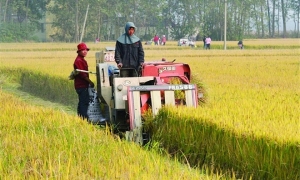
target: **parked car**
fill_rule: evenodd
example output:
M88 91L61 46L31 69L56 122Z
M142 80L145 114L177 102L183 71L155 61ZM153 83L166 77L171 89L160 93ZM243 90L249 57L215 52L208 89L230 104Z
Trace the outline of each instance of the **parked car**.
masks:
M191 39L191 40L187 38L183 38L178 41L178 46L188 46L195 47L196 46L195 41Z
M183 38L178 41L178 46L189 46L190 42L189 39L185 38Z
M149 41L147 41L146 40L145 45L151 45L155 43L151 40Z

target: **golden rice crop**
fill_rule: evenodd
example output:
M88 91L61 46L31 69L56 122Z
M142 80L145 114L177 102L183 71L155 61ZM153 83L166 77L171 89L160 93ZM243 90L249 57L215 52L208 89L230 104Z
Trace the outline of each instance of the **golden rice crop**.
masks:
M179 149L184 152L183 162L187 157L198 166L204 162L218 164L224 167L230 167L245 173L244 177L248 173L259 179L263 178L296 179L300 176L298 171L299 167L300 119L299 99L300 92L299 88L300 78L300 49L295 50L238 50L222 51L218 50L202 51L187 48L183 51L177 51L172 54L163 50L164 56L169 56L172 60L174 56L191 65L194 74L196 73L208 87L209 104L194 110L189 109L162 111L163 115L157 119L165 123L154 123L158 126L153 129L160 129L155 134L159 136L158 140L172 152L179 156L183 153L176 151Z
M299 161L300 123L299 95L300 71L300 47L298 39L285 39L280 41L270 40L244 40L245 43L254 47L253 49L236 50L232 49L227 51L213 49L204 51L201 47L193 48L176 46L176 42L168 42L166 46L145 46L146 61L159 60L163 57L170 61L183 62L188 63L191 67L193 76L204 83L208 96L208 104L195 110L185 109L163 111L163 116L167 123L162 125L162 132L157 132L163 136L159 137L168 150L180 152L185 162L190 162L194 165L199 165L203 162L229 169L233 168L236 172L245 173L245 177L251 177L251 173L258 178L276 178L283 179L290 178L294 179L298 177L297 170ZM62 43L44 44L40 43L31 46L5 44L5 47L0 46L0 70L12 68L23 68L31 71L31 77L37 79L39 73L44 74L41 81L47 80L46 75L53 77L49 80L50 84L65 84L71 87L67 91L72 92L72 82L64 82L72 69L72 64L76 55L76 44L66 44ZM114 46L114 42L89 45L91 49L87 58L90 70L95 70L95 52L103 50L105 46ZM219 46L223 42L212 42ZM233 49L237 42L231 42ZM55 94L55 88L50 92ZM264 50L262 46L269 46ZM260 46L256 50L255 46ZM289 171L294 172L289 175ZM93 81L96 77L92 76Z
M1 140L0 149L0 179L95 179L165 179L221 179L221 176L214 176L203 175L197 171L189 168L160 156L154 151L152 152L146 151L131 143L127 143L114 138L104 131L83 121L77 117L68 115L63 113L46 108L29 105L12 96L0 90L0 101L5 103L0 104L1 111L0 118L0 136Z

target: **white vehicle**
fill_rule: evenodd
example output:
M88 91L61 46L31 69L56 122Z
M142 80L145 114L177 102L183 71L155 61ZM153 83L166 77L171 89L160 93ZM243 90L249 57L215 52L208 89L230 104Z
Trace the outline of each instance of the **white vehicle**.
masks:
M186 38L183 38L178 41L178 46L189 46L190 42L190 40Z
M180 40L179 38L178 45L179 46L190 46L194 47L195 45L195 41L191 40L190 40L187 38L181 38Z

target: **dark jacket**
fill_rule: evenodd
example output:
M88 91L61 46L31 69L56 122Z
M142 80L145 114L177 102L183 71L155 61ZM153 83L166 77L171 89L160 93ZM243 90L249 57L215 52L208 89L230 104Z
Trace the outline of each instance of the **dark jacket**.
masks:
M118 41L116 43L115 56L115 60L117 64L121 63L123 64L123 68L133 68L138 69L141 63L144 63L144 51L142 45L143 44L139 41L136 42L132 44L123 44Z
M89 86L89 82L85 80L85 77L89 77L89 75L88 73L80 72L79 74L75 76L74 83L74 85L75 89L82 88L88 88ZM88 66L87 61L83 58L85 57L77 56L75 60L73 65L75 70L76 69L84 70L88 71Z
M144 51L142 45L142 44L139 38L133 34L132 36L129 36L128 31L130 27L136 28L133 22L127 22L124 29L125 33L120 36L117 40L116 42L115 53L115 61L117 64L122 63L122 68L134 68L137 70L142 63L144 63Z

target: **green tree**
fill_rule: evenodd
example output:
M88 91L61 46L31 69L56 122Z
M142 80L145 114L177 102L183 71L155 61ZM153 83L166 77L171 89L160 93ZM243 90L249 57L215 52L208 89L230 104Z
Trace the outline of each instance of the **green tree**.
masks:
M1 17L0 21L1 25L1 32L0 37L1 41L10 41L14 40L17 41L32 40L32 34L41 28L39 21L44 17L46 11L46 7L51 0L1 0L0 3L3 6L0 6Z
M160 35L165 34L168 38L177 39L184 37L197 36L199 41L199 37L205 35L210 35L213 40L222 40L224 37L224 8L225 0L168 0L164 1L158 0L130 0L124 1L112 0L21 0L0 0L0 8L1 38L11 36L7 39L29 40L30 36L29 32L38 30L40 28L39 21L44 17L46 10L54 16L52 24L53 33L51 36L55 41L75 42L79 41L81 36L83 36L83 41L92 41L96 38L107 41L114 41L118 36L124 32L124 26L126 22L131 21L139 28L136 34L143 39L148 40L156 34ZM260 37L275 37L279 32L279 26L283 27L283 37L287 37L286 27L286 23L289 18L293 19L295 23L295 30L299 36L299 0L232 0L226 0L227 4L227 40L238 40L247 37L255 38ZM86 24L84 22L88 4L90 4ZM7 30L13 28L20 28L11 32ZM13 23L10 25L5 23Z
M295 24L295 28L294 28L296 32L296 37L299 38L299 26L300 18L299 20L300 16L299 18L300 14L300 0L291 0L289 5L290 9L293 11L292 19L293 18Z

